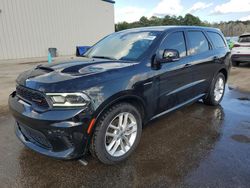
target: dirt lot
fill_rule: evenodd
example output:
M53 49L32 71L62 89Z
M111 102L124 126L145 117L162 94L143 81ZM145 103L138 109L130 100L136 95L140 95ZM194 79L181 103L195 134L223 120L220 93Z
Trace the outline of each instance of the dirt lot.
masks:
M245 63L247 64L242 64L238 67L237 68L233 67L231 70L231 71L228 84L232 87L240 91L246 92L250 92L250 63Z
M232 69L226 93L221 105L217 107L206 106L201 103L197 103L167 115L151 122L144 128L141 141L137 150L127 161L115 166L106 166L101 164L90 156L85 157L89 163L87 166L83 166L77 161L61 161L42 156L24 147L15 136L13 129L14 120L8 112L7 103L8 94L15 88L15 79L18 74L36 64L28 63L24 64L6 64L1 66L0 75L0 187L104 187L222 187L250 187L250 90L250 64Z

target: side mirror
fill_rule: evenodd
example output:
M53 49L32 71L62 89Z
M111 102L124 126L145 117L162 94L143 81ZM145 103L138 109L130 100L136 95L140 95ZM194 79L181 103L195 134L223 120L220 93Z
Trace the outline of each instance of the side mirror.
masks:
M164 49L166 50L161 51L163 50L157 52L157 54L155 54L152 58L151 66L153 68L151 69L158 70L161 68L161 64L163 63L167 63L177 61L180 59L179 52L177 50L173 49Z
M179 54L180 53L176 50L172 49L165 49L162 56L162 61L165 62L171 62L178 61L180 57Z

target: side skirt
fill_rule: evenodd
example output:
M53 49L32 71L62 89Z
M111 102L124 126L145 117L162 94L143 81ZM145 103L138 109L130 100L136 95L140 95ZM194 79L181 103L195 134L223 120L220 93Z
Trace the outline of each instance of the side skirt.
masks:
M166 114L179 108L195 101L196 101L204 96L205 96L205 94L201 94L197 96L196 97L189 100L174 107L163 112L161 112L161 113L154 116L149 120L152 120Z

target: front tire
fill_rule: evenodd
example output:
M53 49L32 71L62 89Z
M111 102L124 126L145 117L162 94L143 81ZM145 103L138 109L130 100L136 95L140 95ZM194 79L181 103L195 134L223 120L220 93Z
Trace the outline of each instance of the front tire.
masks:
M223 73L219 73L212 82L209 93L208 94L204 100L203 100L205 104L215 106L219 105L219 104L222 100L224 95L225 89L225 77Z
M114 164L124 160L130 156L137 146L140 140L142 129L142 122L140 113L136 107L128 103L122 103L111 106L107 111L102 114L97 122L95 131L92 137L90 146L90 150L91 154L99 159L102 163L107 164Z

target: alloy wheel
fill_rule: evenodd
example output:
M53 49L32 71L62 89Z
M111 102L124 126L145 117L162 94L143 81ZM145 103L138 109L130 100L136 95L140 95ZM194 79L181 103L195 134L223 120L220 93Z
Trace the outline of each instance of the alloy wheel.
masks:
M224 82L223 78L219 77L216 82L215 84L214 93L214 97L215 101L218 101L222 98L224 90L225 85L224 87Z
M115 157L119 157L125 154L130 150L134 143L136 139L137 133L137 123L135 118L134 115L128 112L123 112L119 114L110 122L110 123L106 130L105 139L105 146L106 150L111 156Z

